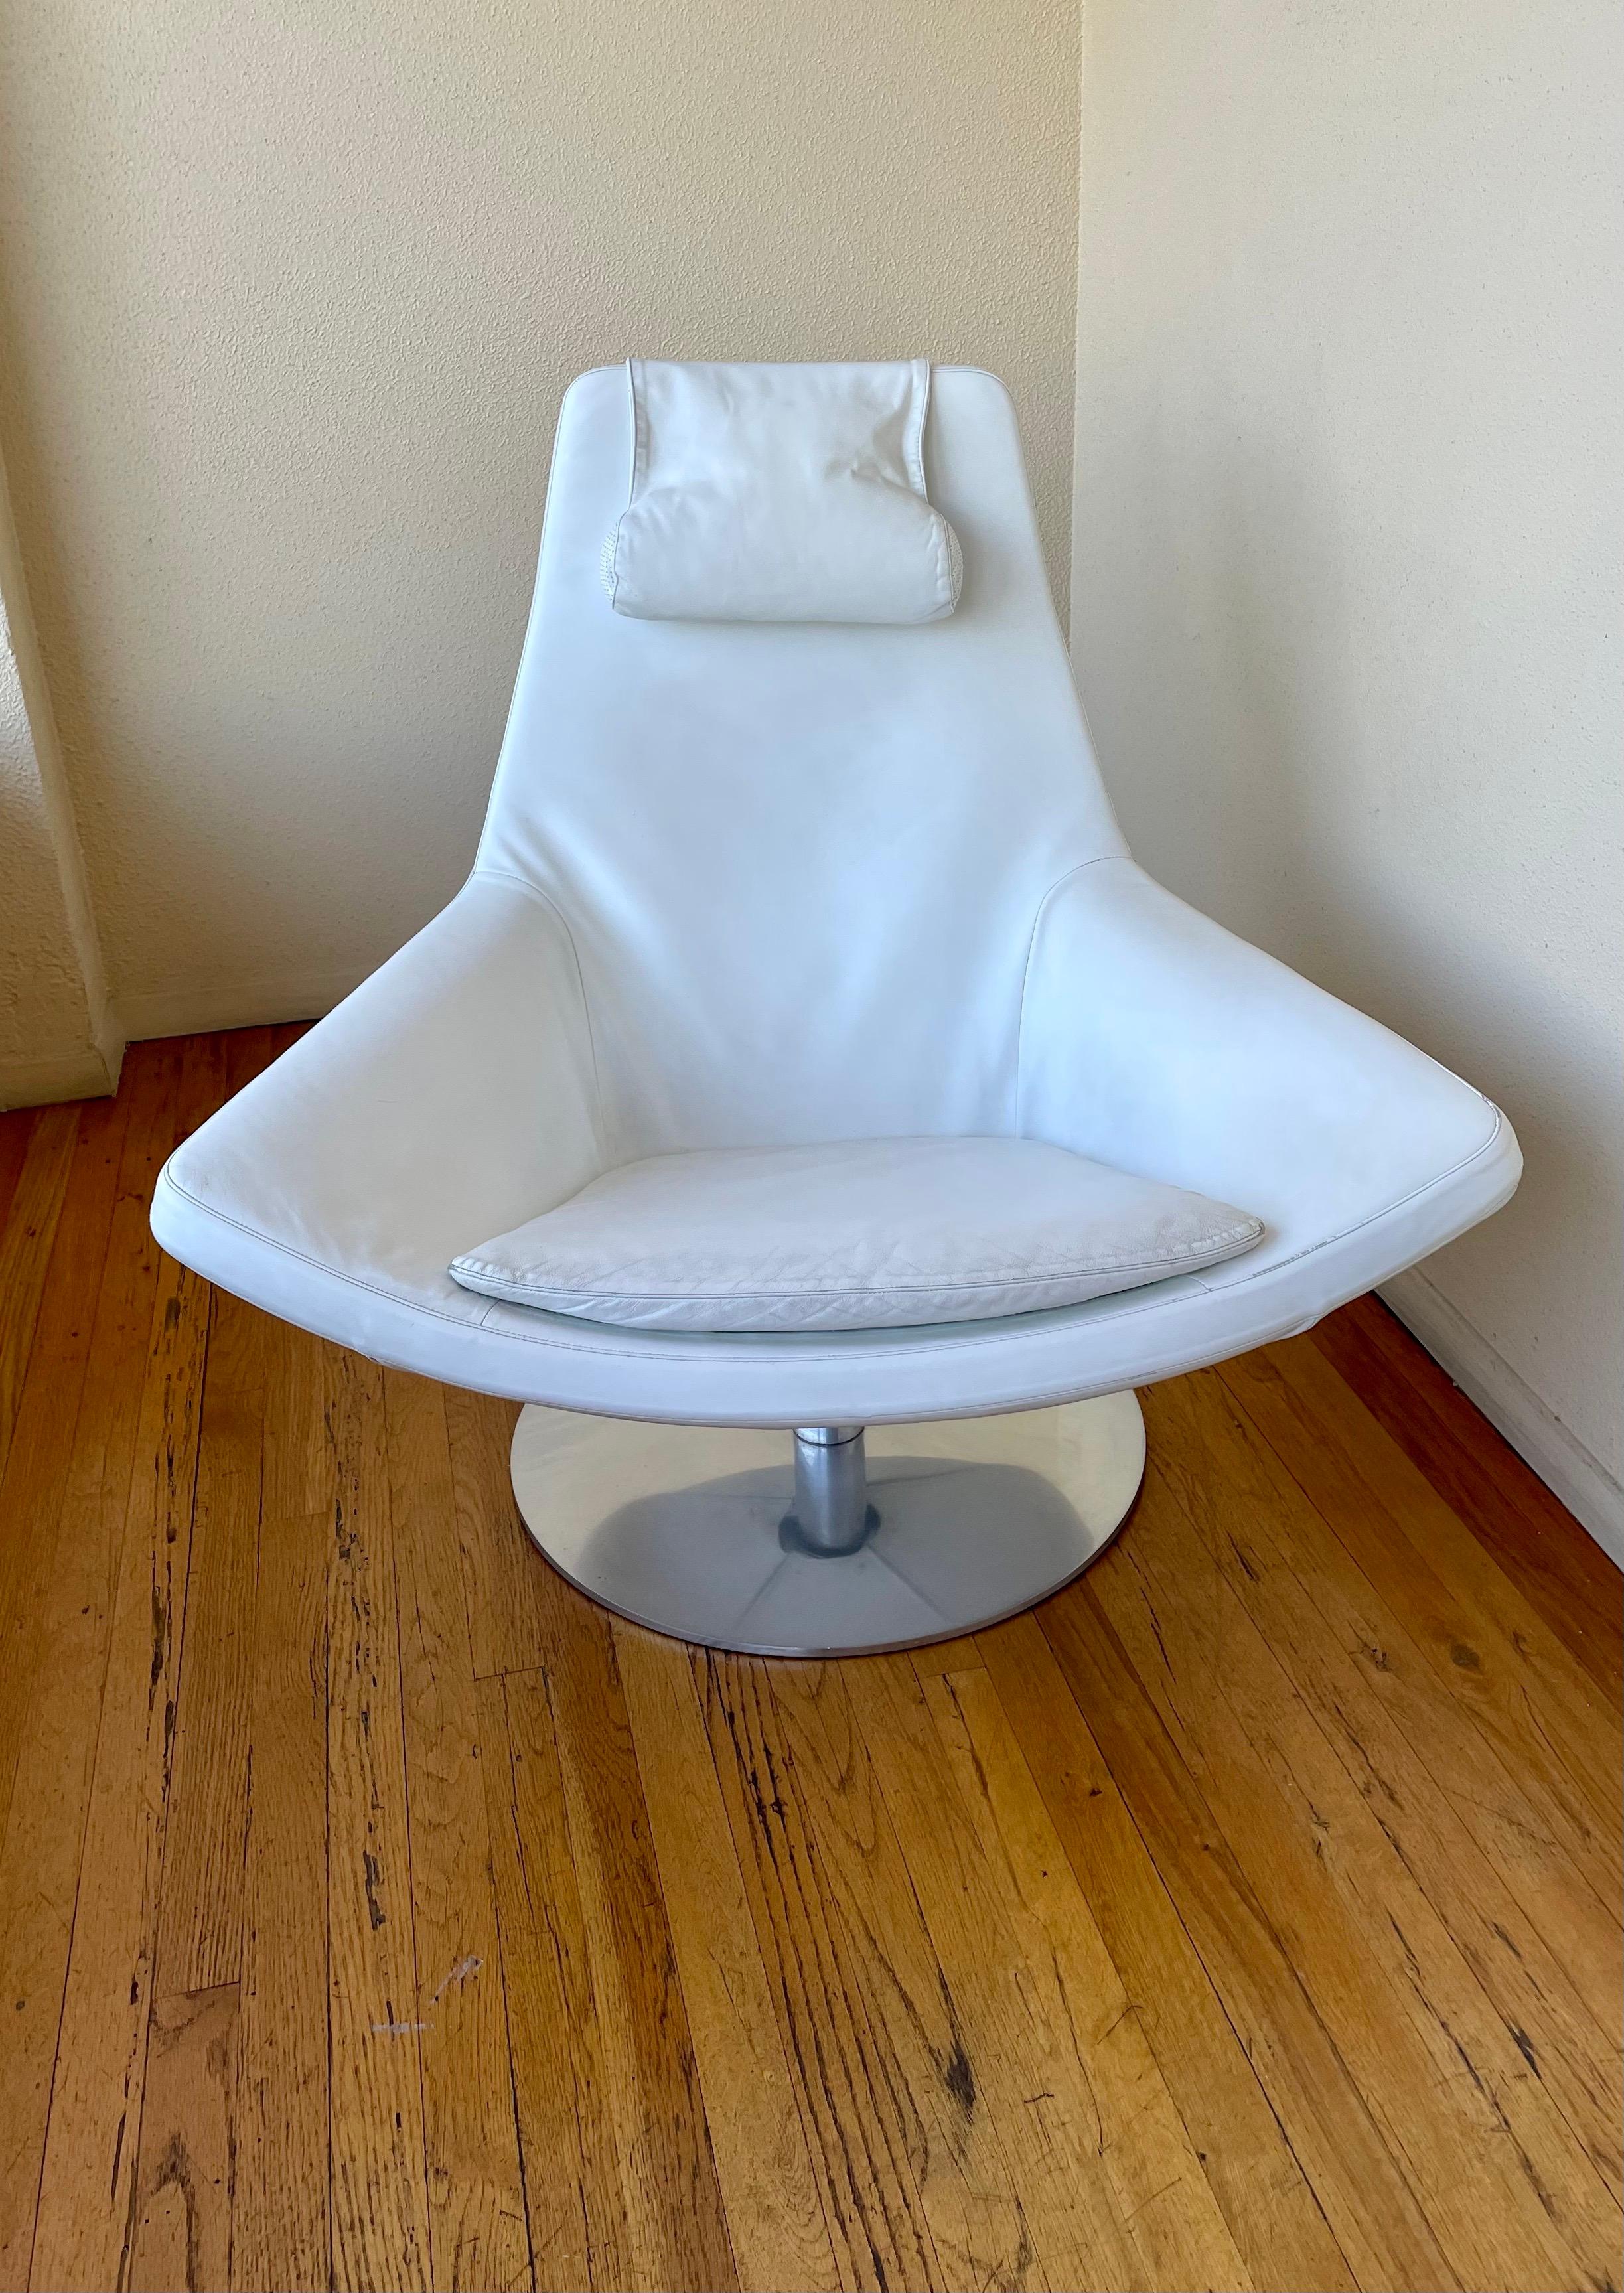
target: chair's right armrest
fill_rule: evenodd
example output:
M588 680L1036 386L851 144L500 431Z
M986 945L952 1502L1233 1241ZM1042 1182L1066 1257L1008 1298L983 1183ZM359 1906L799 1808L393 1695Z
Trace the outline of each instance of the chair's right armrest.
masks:
M1019 1122L1023 1133L1214 1196L1263 1217L1272 1236L1260 1249L1271 1257L1317 1246L1467 1172L1454 1231L1495 1207L1514 1187L1521 1163L1510 1128L1490 1102L1430 1057L1177 899L1125 858L1108 858L1080 869L1052 890L1036 919L1022 1012Z
M475 875L443 912L178 1149L162 1174L153 1210L154 1232L173 1254L232 1287L206 1242L219 1221L322 1268L390 1289L440 1280L451 1256L566 1199L603 1169L591 1037L574 948L561 914L514 879Z

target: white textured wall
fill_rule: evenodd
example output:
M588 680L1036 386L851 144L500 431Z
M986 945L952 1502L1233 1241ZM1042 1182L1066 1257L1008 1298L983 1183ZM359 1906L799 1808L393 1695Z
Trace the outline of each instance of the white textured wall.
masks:
M572 0L569 3L291 0L53 0L0 11L0 429L113 989L133 1033L314 1011L377 963L454 890L472 855L517 660L557 401L576 370L628 354L722 357L930 355L999 369L1019 401L1056 579L1065 579L1074 357L1077 27L1074 0Z
M1422 1044L1506 1106L1524 1143L1528 1174L1513 1206L1425 1268L1472 1346L1496 1356L1607 1472L1623 1470L1620 1279L1624 1176L1624 889L1620 646L1621 197L1618 93L1624 82L1624 12L1587 0L1431 0L1431 5L1246 6L1230 0L1086 0L1073 629L1081 684L1124 826L1141 860L1186 895Z

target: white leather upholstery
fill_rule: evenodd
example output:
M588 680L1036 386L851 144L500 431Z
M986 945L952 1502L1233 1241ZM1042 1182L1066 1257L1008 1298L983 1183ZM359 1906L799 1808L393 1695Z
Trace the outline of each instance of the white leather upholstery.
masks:
M604 583L615 611L639 619L909 624L941 619L953 611L960 589L961 554L950 525L928 502L922 448L931 378L928 361L865 364L721 365L629 361L632 446L630 501L607 537Z
M951 620L912 628L637 622L610 611L598 578L603 538L625 495L625 376L607 369L575 384L561 417L535 602L485 832L472 879L447 910L172 1157L152 1206L159 1242L213 1280L337 1341L453 1383L609 1414L728 1424L873 1422L994 1412L1144 1384L1299 1328L1464 1231L1509 1196L1521 1166L1514 1135L1492 1106L1424 1056L1201 918L1146 879L1127 856L1088 749L1042 567L1008 395L990 376L938 369L926 445L930 490L964 543L964 589ZM1265 1238L1228 1264L1068 1308L928 1328L755 1335L618 1329L483 1299L451 1278L451 1258L563 1201L600 1171L654 1153L950 1132L1032 1136L1257 1212Z
M572 1199L451 1261L451 1274L467 1288L509 1302L635 1327L705 1331L841 1330L988 1318L1074 1303L1213 1264L1251 1246L1263 1232L1262 1221L1202 1195L1116 1171L1046 1142L1016 1138L922 1137L659 1155L603 1174Z

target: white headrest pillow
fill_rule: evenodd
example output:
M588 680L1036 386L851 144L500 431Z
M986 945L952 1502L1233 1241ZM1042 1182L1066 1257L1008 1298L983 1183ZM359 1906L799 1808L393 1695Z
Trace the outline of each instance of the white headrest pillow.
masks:
M634 435L629 503L605 543L603 575L614 611L637 619L881 623L924 623L950 615L958 599L962 565L956 535L927 498L922 450L931 377L928 361L846 364L705 364L632 360L628 362Z

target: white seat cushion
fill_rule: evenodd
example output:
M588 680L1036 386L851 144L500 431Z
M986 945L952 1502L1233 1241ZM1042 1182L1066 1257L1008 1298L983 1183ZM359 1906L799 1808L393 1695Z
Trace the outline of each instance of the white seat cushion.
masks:
M849 1141L810 1146L678 1153L631 1163L597 1179L561 1205L452 1260L450 1271L463 1286L502 1300L605 1323L686 1331L820 1331L969 1321L1064 1306L1205 1267L1250 1247L1263 1233L1261 1221L1238 1210L1034 1140L988 1137L914 1137Z
M927 498L922 442L931 382L929 362L779 365L706 364L629 361L632 471L629 503L608 537L604 554L604 581L615 612L638 619L773 622L921 623L950 615L959 596L961 562L956 535Z

